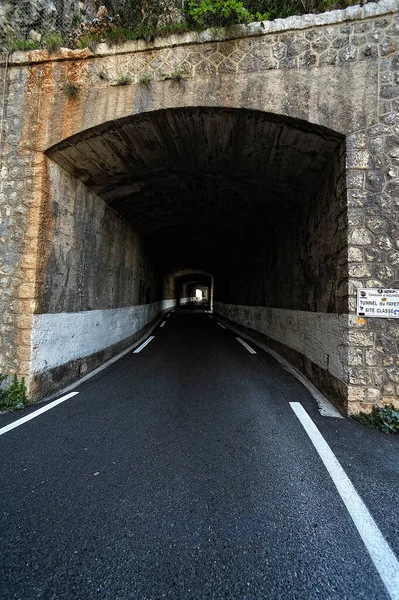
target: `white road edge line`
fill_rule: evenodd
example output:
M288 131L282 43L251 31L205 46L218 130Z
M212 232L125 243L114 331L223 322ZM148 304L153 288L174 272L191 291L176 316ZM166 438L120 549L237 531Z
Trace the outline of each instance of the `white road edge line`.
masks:
M72 392L52 402L51 402L45 406L26 416L19 419L0 429L0 436L15 428L33 419L56 406L61 403L78 394L80 392Z
M153 340L155 336L150 336L148 339L137 348L132 352L134 353L138 353L143 349Z
M276 361L280 363L283 368L290 373L307 388L317 403L320 414L325 417L338 418L343 418L343 417L327 398L310 382L310 380L284 358L261 342L257 340L255 341L249 336L244 334L231 324L228 324L226 328L235 333L240 333L245 338L252 342L252 341L266 352L272 356Z
M160 324L160 328L164 327L166 325L166 321L164 321Z
M241 338L237 337L236 336L236 340L240 342L251 354L256 354L256 351L251 347L244 341Z
M170 313L165 317L168 318L171 316L171 313Z
M227 329L224 325L219 322L216 323L221 327L221 328L226 330Z
M358 531L375 566L386 588L391 600L399 600L399 562L384 537L366 506L358 494L355 488L338 461L331 449L306 411L299 402L290 402L290 406L302 425L330 475Z

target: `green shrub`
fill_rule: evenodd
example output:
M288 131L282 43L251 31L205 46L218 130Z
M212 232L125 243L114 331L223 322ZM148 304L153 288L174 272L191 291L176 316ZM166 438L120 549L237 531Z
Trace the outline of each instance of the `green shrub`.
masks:
M195 23L204 27L227 27L235 24L244 23L249 23L255 18L244 5L241 1L233 0L191 0L188 5L190 16Z
M56 33L49 33L44 37L43 41L43 45L49 52L50 53L54 53L58 51L61 47L63 43L62 37L60 34Z
M127 41L132 40L136 40L140 37L143 37L138 30L134 30L123 27L118 27L109 30L104 37L106 42L111 46L114 45L120 45Z
M101 37L95 34L83 34L77 38L76 43L77 48L82 49L87 48L93 52L96 50L98 44L101 43Z
M301 4L299 0L245 0L245 6L251 14L256 15L256 20L273 20L276 18L286 18L290 16L301 14L304 12Z
M26 51L38 49L42 48L39 43L29 39L11 39L6 42L6 46L8 50L13 51Z
M392 403L390 405L380 408L373 406L371 413L361 412L353 418L363 424L380 430L386 433L399 433L399 410L396 409Z
M10 386L5 390L0 388L0 410L9 411L21 409L28 404L27 390L24 377L23 376L19 382L17 375L14 374ZM0 374L0 385L6 378L6 376Z

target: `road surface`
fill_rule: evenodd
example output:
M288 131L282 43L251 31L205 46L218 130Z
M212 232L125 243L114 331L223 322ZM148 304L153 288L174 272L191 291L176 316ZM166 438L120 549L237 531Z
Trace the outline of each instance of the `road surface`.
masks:
M399 553L399 436L385 435L347 419L321 417L311 393L264 351L246 340L253 353L204 311L176 310L153 330L151 340L140 352L130 353L73 390L79 393L33 419L1 435L1 550L0 600L67 599L206 600L386 600L399 598L399 587L392 571L381 575L381 567ZM376 565L326 467L293 408L300 406L319 430L358 493L388 549ZM42 408L42 404L26 410L0 416L0 428Z

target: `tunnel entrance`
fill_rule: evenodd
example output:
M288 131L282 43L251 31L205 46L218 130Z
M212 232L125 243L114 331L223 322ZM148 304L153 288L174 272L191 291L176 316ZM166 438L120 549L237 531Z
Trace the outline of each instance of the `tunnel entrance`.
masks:
M285 117L250 110L195 107L163 110L137 115L107 123L69 138L46 151L52 162L51 174L61 215L72 185L74 192L74 224L77 238L84 233L85 244L79 242L67 259L57 227L52 236L53 251L46 269L42 312L59 312L67 305L71 311L90 310L175 301L179 304L195 299L195 289L203 286L207 303L223 317L256 334L306 372L325 392L339 397L342 405L345 395L344 331L338 316L347 312L347 234L344 136L315 125ZM136 250L122 256L119 250L114 251L114 262L102 270L101 290L96 279L99 257L104 260L102 242L98 242L99 224L95 217L97 202L105 206L107 228L111 219L122 218L124 234L137 236ZM78 303L68 300L77 291L65 274L83 263L85 271L80 274L82 291ZM112 230L109 237L115 245L123 243ZM114 292L105 298L103 285Z
M213 310L213 278L211 274L198 269L185 269L173 273L174 287L176 291L176 299L179 306L190 304L201 305L205 310Z

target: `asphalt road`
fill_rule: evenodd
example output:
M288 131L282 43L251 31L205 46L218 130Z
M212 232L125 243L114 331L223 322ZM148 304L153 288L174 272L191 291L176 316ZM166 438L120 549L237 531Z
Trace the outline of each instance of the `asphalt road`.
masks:
M0 436L1 460L1 548L0 599L155 600L166 598L180 600L263 600L389 600L388 592L328 472L289 403L299 402L319 429L358 492L394 553L399 557L399 437L380 434L350 420L321 417L311 394L273 359L251 343L258 353L252 354L207 314L180 310L173 313L164 326L154 329L154 339L139 353L132 352L75 389L79 394L32 420ZM29 410L0 416L0 427L33 411Z

